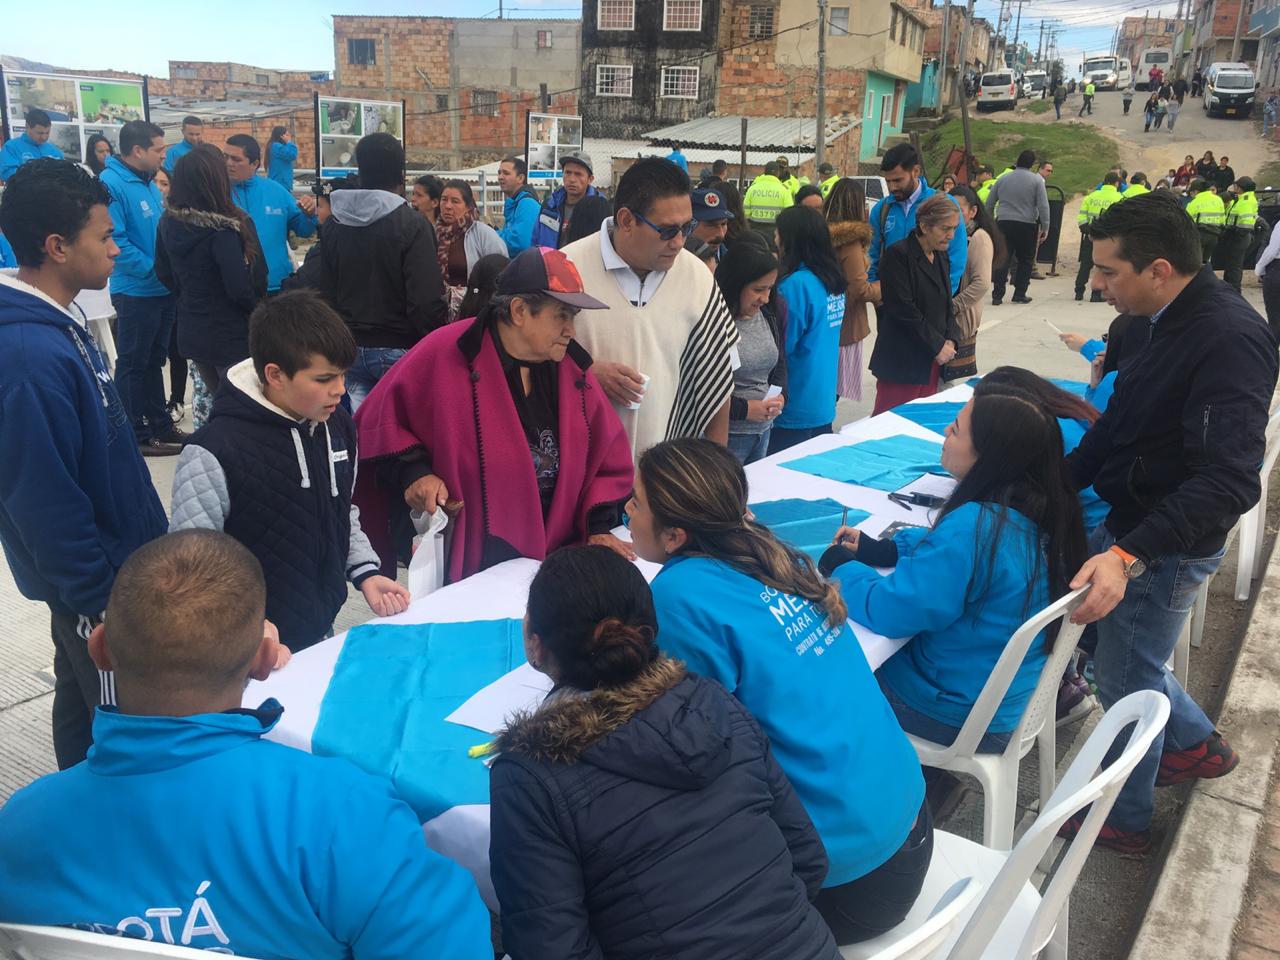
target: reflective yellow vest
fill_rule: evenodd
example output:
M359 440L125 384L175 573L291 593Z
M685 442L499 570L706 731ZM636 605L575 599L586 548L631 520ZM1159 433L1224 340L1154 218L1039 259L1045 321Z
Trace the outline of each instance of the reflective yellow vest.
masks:
M820 189L823 197L826 198L835 184L839 181L840 177L839 175L833 175L820 183Z
M743 199L744 214L747 220L760 223L773 223L782 210L795 204L791 191L776 177L762 174L749 187Z
M790 174L788 179L781 181L782 185L788 190L793 197L797 193L801 186L801 182L794 174Z
M1123 194L1123 198L1127 199L1149 193L1151 192L1149 188L1141 184L1133 184L1131 183L1128 188Z
M1221 198L1208 190L1196 194L1186 208L1186 212L1196 223L1198 228L1207 232L1215 234L1220 233L1225 221L1225 207Z
M1258 214L1258 205L1256 194L1251 191L1241 193L1230 205L1225 208L1225 223L1228 228L1239 228L1252 231L1256 222Z
M1105 184L1083 198L1077 220L1078 226L1083 227L1093 222L1110 206L1124 198L1115 185L1111 184Z

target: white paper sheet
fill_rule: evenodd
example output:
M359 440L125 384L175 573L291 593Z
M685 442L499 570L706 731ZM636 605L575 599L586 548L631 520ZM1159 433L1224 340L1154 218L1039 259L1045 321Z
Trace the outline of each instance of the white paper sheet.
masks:
M525 663L478 691L444 720L494 735L507 725L509 717L517 712L535 708L540 705L553 686L551 679Z
M917 493L946 498L954 492L958 482L955 478L948 475L935 474L931 473L923 475L916 480L896 491L900 493Z
M779 385L770 385L764 399L766 401L777 397L781 395L784 389Z

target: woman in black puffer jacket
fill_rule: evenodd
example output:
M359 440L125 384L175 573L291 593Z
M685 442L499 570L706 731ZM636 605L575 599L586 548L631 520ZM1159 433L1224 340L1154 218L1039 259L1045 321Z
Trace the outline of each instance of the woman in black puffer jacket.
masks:
M232 202L224 158L215 146L202 144L181 158L174 168L168 208L160 221L156 249L156 276L178 297L176 310L179 351L194 363L211 396L215 393L225 371L248 356L248 317L266 294L267 276L266 266L253 221Z
M557 681L555 688L538 711L517 719L500 735L491 774L491 869L501 908L503 946L514 960L617 960L665 958L707 960L838 960L839 954L827 926L811 903L828 871L821 841L753 717L717 683L686 672L682 664L658 653L657 624L649 589L636 567L605 547L568 547L550 555L531 584L525 632L528 662Z

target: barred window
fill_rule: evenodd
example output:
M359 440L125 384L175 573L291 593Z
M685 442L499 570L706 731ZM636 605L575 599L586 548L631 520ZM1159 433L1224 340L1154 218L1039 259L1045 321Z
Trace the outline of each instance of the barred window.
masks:
M553 45L553 32L550 30L538 30L536 37L536 47L539 49L550 49Z
M697 99L698 95L700 68L696 66L673 66L662 68L661 79L661 96L665 99L673 98L678 99Z
M702 0L665 0L664 15L664 30L671 31L697 31L701 29L702 23Z
M597 26L599 30L624 30L628 31L634 29L635 9L635 0L598 0L598 7Z
M479 90L474 90L471 99L472 111L474 115L495 117L500 115L497 91Z
M347 42L348 63L352 65L376 65L376 41L372 39L361 39L349 38Z
M629 65L616 65L602 64L597 66L596 77L596 95L604 97L624 97L628 98L632 96L632 89L633 67Z
M751 6L749 14L748 27L748 39L754 40L772 38L774 31L775 8L773 6L756 4Z

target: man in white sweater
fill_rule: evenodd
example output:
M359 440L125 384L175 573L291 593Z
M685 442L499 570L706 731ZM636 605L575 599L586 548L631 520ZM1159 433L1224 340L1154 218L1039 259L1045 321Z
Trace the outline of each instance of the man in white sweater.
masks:
M712 275L700 261L682 247L695 226L690 198L691 186L687 174L662 158L645 158L633 165L619 181L614 201L616 214L595 234L563 248L583 277L585 289L610 307L576 319L576 339L594 356L593 371L617 410L631 440L633 456L664 439L698 435L726 444L738 333Z

